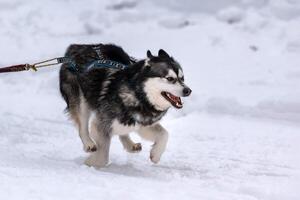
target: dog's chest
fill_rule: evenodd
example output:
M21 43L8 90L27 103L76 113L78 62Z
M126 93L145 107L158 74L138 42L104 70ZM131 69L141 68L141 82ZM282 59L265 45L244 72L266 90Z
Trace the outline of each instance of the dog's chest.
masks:
M165 114L165 112L161 112L161 113L144 114L138 113L134 114L133 117L135 121L139 124L146 126L151 125L159 121Z
M134 132L139 130L140 126L140 125L137 124L133 125L126 125L122 123L121 124L119 120L114 120L111 127L112 129L112 133L116 135L126 135L130 133L130 132Z
M132 123L123 123L118 120L117 119L113 121L111 128L112 128L112 133L116 135L126 135L130 133L131 132L135 132L139 130L141 126L149 126L157 122L164 116L166 112L162 112L160 113L148 115L144 115L140 113L134 113L132 117L134 122Z

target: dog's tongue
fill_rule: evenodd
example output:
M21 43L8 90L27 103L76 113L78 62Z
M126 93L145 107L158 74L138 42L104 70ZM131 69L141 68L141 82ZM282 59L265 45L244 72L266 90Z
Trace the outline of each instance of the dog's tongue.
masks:
M176 105L178 107L182 107L182 105L181 98L173 95L170 93L169 93L172 100Z

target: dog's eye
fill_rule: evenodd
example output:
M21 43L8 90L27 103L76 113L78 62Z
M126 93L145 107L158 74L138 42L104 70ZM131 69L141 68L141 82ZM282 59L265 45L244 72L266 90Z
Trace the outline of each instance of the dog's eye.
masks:
M182 77L181 76L180 81L184 82L184 77Z
M170 82L174 82L175 79L172 77L167 77L167 80Z

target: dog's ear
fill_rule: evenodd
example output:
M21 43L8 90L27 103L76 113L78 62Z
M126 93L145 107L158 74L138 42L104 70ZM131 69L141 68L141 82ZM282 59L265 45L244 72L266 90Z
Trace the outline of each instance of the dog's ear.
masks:
M150 50L148 50L147 53L147 57L151 59L152 57L153 59L153 56Z
M166 58L170 58L169 54L165 51L162 49L160 49L158 53L158 56L161 57Z

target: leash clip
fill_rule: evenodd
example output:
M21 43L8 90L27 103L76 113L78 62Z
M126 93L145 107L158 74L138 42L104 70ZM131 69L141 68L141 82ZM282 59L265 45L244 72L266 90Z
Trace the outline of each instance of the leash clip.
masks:
M36 72L37 70L36 66L34 65L29 64L25 64L25 69L28 70L32 69L32 70Z

